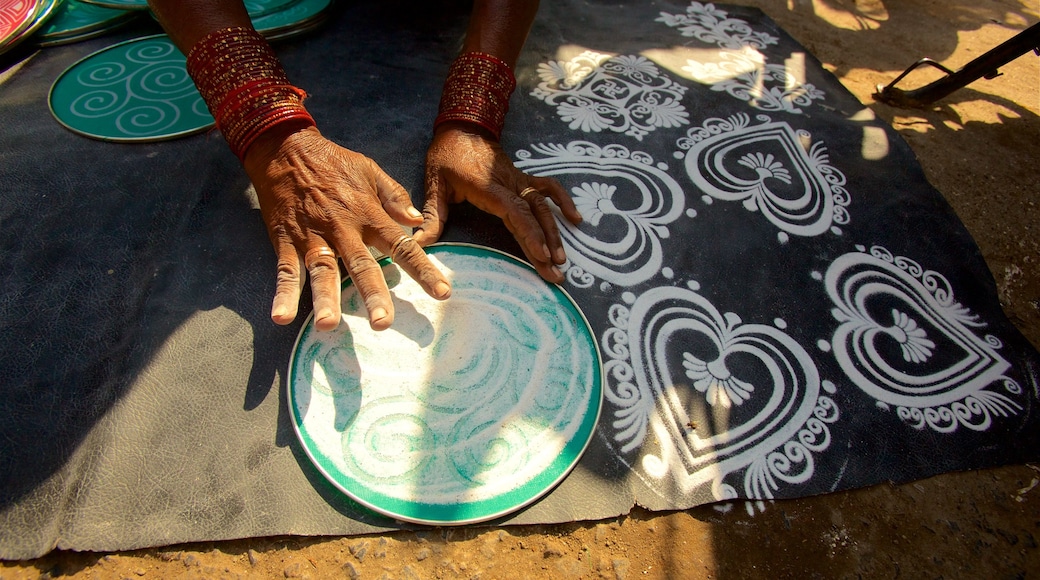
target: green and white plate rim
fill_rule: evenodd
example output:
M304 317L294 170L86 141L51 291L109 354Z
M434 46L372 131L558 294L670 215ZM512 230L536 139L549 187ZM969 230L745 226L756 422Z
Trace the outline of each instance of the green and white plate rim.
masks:
M426 255L450 269L478 263L477 275L452 280L452 297L442 303L427 297L388 257L380 261L396 300L410 300L414 308L397 308L394 325L379 334L369 329L363 305L348 277L343 283L343 318L335 332L315 332L313 312L305 321L293 348L286 383L290 421L314 468L349 498L374 511L398 521L430 525L462 525L501 519L542 499L570 474L593 438L602 407L603 391L602 359L590 323L563 287L545 283L530 265L496 249L472 244L443 242L426 247ZM438 362L421 372L415 371L425 360L404 350L383 369L365 368L365 374L377 376L384 371L395 378L367 391L372 398L362 404L363 378L359 378L366 353L376 365L394 359L394 344L410 345L407 340L389 344L396 327L417 336L410 328L430 322L429 312L441 315L428 329L426 352ZM452 351L441 342L469 347L489 344L488 332L513 343L476 354L458 368L476 381L471 386L439 383L441 363L473 348ZM401 463L414 449L389 448L366 454L364 448L383 441L407 447L418 442L418 462L390 483L375 474L380 462ZM442 431L447 437L434 440L432 458L410 431L423 428ZM525 372L498 369L498 359L512 357L512 362L538 363L538 369ZM393 404L384 425L380 417L368 418L368 409ZM494 312L490 322L474 320L472 307ZM537 345L551 339L550 349L522 345L522 336L533 337ZM450 330L452 315L467 321L458 335ZM459 480L446 482L433 476L444 473ZM488 377L507 383L487 384ZM441 413L448 413L449 421L439 421ZM453 404L466 405L461 412Z

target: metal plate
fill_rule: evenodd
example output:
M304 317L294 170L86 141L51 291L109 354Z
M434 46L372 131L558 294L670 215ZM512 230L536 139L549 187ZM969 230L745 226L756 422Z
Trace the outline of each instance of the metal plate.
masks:
M185 58L166 35L157 35L120 43L92 54L71 66L53 83L49 98L52 114L62 125L82 135L102 140L124 142L165 140L201 132L212 126L214 122L185 68Z
M106 8L86 3L79 0L62 0L51 18L36 33L34 39L38 41L49 41L64 38L79 37L100 30L107 30L139 15L138 11L132 11Z
M389 330L371 331L361 298L349 280L343 284L343 321L334 332L316 332L312 314L300 332L290 365L287 387L293 425L308 456L329 481L360 504L399 520L438 525L466 524L498 518L531 504L560 483L578 461L595 431L602 402L602 366L593 333L581 311L562 288L545 283L529 265L494 249L460 244L440 244L426 250L453 283L452 297L443 302L434 300L387 258L380 262L395 300L396 320Z

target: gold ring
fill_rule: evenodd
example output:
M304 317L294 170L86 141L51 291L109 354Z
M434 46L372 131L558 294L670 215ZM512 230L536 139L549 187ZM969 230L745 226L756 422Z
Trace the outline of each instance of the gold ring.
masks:
M532 193L539 193L538 189L534 187L527 187L519 193L519 197L526 201L526 197Z
M392 261L397 262L396 254L406 242L414 242L413 238L409 236L403 234L394 241L390 248L389 255Z
M335 262L336 254L334 250L327 246L320 246L310 249L306 254L304 260L305 266L309 271L312 267L312 262L318 258L325 257L331 257Z

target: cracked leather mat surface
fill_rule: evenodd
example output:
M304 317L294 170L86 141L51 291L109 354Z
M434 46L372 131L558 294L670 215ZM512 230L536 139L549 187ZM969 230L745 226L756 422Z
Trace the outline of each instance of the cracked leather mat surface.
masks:
M521 59L503 145L526 171L557 177L578 201L587 223L564 234L571 260L565 285L588 317L604 354L607 396L597 435L577 469L552 494L504 523L541 523L611 517L639 504L654 509L680 509L721 499L791 497L1034 459L1040 442L1036 413L1040 357L1005 318L980 253L939 193L927 183L899 135L871 117L813 58L756 9L682 2L544 4ZM142 29L35 54L0 87L0 329L0 558L30 558L54 549L119 550L182 542L289 534L358 534L399 526L354 505L321 479L296 442L286 409L283 380L299 324L280 329L268 320L275 262L246 177L216 132L152 145L101 143L70 134L51 119L46 98L52 80L79 58L125 38L157 31ZM422 161L443 78L466 25L465 6L435 10L420 3L342 3L321 31L275 47L326 136L372 157L421 201ZM516 253L517 247L497 224L472 208L455 207L444 240L474 242Z

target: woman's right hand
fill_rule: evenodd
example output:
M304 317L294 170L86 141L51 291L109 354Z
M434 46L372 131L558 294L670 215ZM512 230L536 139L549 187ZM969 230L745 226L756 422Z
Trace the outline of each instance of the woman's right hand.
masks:
M340 273L337 256L341 259L366 306L371 327L379 331L390 326L394 318L394 307L380 267L366 246L372 246L393 258L432 298L445 299L452 293L446 277L431 263L422 248L401 229L419 226L423 221L406 190L380 169L370 158L330 142L314 127L301 128L285 122L262 134L247 150L243 164L257 191L261 209L278 260L277 283L271 316L278 325L294 321L305 277L310 277L316 328L329 331L340 323Z

